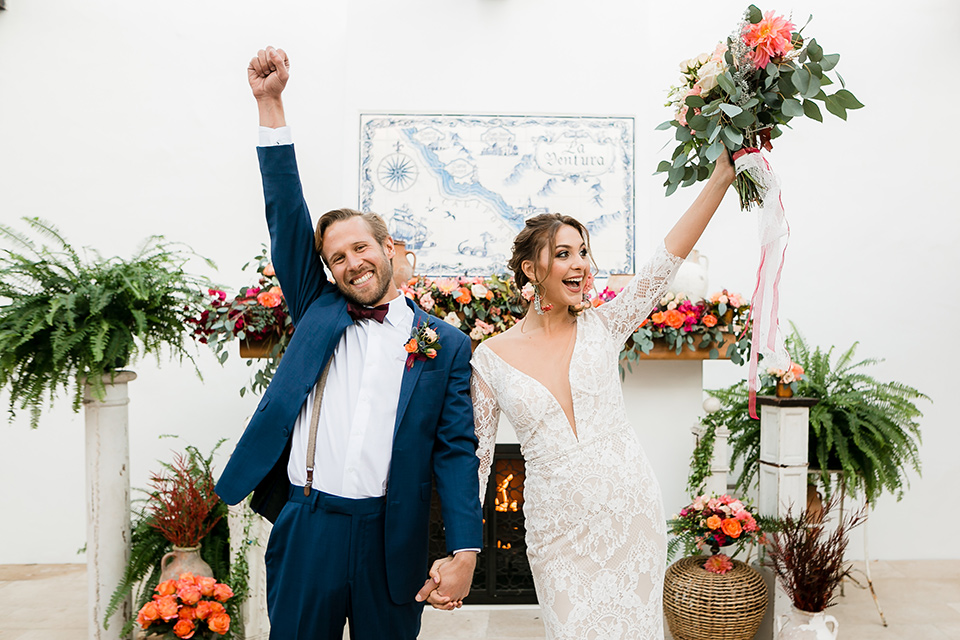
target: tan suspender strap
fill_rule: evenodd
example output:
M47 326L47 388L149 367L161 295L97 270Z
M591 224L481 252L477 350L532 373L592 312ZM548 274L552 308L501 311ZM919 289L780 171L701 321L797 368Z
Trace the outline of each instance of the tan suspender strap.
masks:
M304 496L310 495L313 478L316 444L316 439L322 398L333 357L332 354L315 388L308 440L308 447L306 457L306 482L304 486Z

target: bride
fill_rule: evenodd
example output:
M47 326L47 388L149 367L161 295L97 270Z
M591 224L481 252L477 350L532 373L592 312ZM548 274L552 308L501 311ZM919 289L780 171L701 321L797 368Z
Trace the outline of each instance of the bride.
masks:
M666 527L659 485L625 412L617 365L622 345L662 297L680 264L699 238L734 178L734 168L725 153L696 201L669 232L651 259L614 300L595 309L583 304L592 279L588 231L576 219L556 213L531 217L515 240L509 265L520 288L530 282L536 294L524 318L509 330L480 344L474 353L472 386L482 499L489 474L500 413L504 413L516 431L525 461L524 508L527 550L548 639L562 640L663 639L662 586L665 567Z

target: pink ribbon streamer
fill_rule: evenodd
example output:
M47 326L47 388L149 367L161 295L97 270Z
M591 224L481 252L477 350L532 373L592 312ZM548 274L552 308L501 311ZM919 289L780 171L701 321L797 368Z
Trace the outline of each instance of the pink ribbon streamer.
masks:
M779 180L761 151L754 149L744 149L734 154L737 173L747 171L757 183L762 205L758 215L758 232L760 243L760 262L757 273L757 280L747 321L748 325L753 320L751 339L752 343L749 366L748 382L749 396L748 406L751 418L758 419L756 411L756 397L759 386L759 362L761 355L767 368L788 369L791 361L785 347L779 324L779 288L790 230L785 215L780 190Z

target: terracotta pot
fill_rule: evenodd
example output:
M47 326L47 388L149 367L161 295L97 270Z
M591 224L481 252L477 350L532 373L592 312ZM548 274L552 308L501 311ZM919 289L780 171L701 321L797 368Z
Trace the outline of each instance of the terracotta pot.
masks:
M177 579L181 573L189 572L197 576L213 577L212 569L200 556L200 545L193 547L179 547L174 545L173 550L163 556L160 563L161 569L160 582L170 579Z
M791 385L780 382L776 384L775 396L779 398L789 398L793 397L793 391Z
M405 242L394 240L394 245L396 252L392 262L394 274L394 282L399 287L405 285L414 276L416 267L416 254L412 251L407 250L405 246ZM412 255L412 263L409 259Z
M240 358L267 358L271 357L274 347L277 343L277 337L271 336L266 339L257 340L247 338L241 341L239 347Z

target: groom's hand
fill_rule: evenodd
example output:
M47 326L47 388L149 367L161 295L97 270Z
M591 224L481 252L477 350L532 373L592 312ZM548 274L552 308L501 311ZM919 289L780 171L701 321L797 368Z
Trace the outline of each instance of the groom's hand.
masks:
M250 62L248 69L248 80L255 98L259 101L266 100L279 99L282 92L289 78L289 59L283 50L268 46L264 49L259 50L256 56Z
M261 127L278 128L286 125L281 95L289 78L289 60L283 50L268 47L259 51L257 55L250 62L248 69L248 80L254 96L257 101Z

